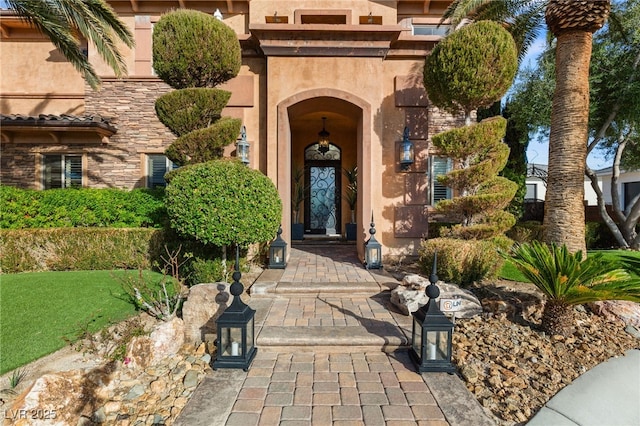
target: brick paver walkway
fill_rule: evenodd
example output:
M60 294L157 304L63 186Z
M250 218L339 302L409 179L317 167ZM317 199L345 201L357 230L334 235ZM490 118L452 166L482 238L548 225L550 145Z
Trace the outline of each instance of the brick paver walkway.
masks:
M370 282L375 281L371 275L362 265L357 255L355 246L350 245L325 247L305 246L298 248L291 248L291 253L289 261L280 281L285 282L315 283L322 282L340 282L344 283L355 282Z
M343 354L291 353L259 352L247 376L226 424L227 426L276 425L389 425L447 425L445 418L420 375L416 371L405 350L390 354L380 352Z
M291 249L291 258L277 283L291 283L282 287L292 289L293 293L261 294L259 300L263 319L256 323L258 342L264 341L267 328L278 342L272 347L258 344L258 352L248 372L214 372L199 389L177 424L182 426L207 425L245 426L342 425L390 426L413 425L449 425L426 384L423 376L417 373L405 346L390 353L383 351L383 345L402 345L399 336L407 335L411 318L389 310L387 287L367 286L375 290L369 294L353 294L348 292L348 287L358 288L354 283L375 283L376 279L358 260L355 246L305 246ZM340 288L342 292L296 295L296 288L312 289L314 283L320 288ZM220 398L226 401L218 406Z
M278 298L274 300L265 322L265 326L356 326L361 325L363 321L374 319L384 321L393 321L392 315L380 298L370 297L294 297Z

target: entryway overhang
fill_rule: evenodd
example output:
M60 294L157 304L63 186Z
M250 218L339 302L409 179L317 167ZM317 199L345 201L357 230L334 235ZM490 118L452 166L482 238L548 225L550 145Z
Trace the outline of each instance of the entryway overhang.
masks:
M111 124L109 120L103 118L97 115L88 116L62 115L54 115L42 114L34 116L15 114L6 115L2 114L0 117L1 141L5 143L14 143L20 140L15 136L21 134L45 134L50 136L53 143L60 143L61 136L66 133L84 133L99 137L103 144L108 142L108 138L117 132L117 128ZM88 138L87 143L96 143Z
M250 24L249 30L265 56L325 56L338 57L342 56L357 57L385 57L393 42L399 38L404 28L396 25L390 26L354 25L312 24Z

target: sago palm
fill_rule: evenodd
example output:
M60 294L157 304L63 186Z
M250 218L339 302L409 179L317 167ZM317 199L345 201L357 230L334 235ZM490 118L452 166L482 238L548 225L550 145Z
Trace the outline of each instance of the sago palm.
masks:
M566 246L548 245L535 241L530 244L523 244L515 247L510 255L505 255L527 279L543 292L547 300L543 311L541 327L544 331L552 334L569 335L573 322L573 305L604 300L624 300L640 302L640 278L632 276L624 269L608 260L598 253L584 259L581 251L572 254Z
M128 47L134 47L134 38L127 26L120 20L112 8L103 0L6 0L8 7L14 11L18 17L26 21L47 37L65 57L83 76L89 85L95 89L100 85L100 79L87 57L83 54L80 44L80 37L84 38L95 46L98 53L113 70L117 78L126 74L126 66L125 61L118 49L117 42L122 42Z

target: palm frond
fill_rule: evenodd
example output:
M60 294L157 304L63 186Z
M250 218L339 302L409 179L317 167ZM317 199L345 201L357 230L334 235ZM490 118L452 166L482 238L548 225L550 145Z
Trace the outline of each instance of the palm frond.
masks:
M502 253L504 257L509 258L518 270L550 299L556 300L568 305L578 304L602 300L623 300L640 301L640 278L631 276L619 263L607 260L599 253L590 256L584 260L582 252L571 253L564 244L560 247L554 244L550 246L535 241L530 244L524 244L516 246L510 255Z
M131 48L134 44L133 36L125 24L121 22L111 7L103 0L7 0L8 6L15 11L20 18L27 22L51 40L54 45L83 76L89 85L95 89L100 85L100 79L95 70L81 50L79 35L96 46L97 52L113 70L116 76L126 75L126 64L117 47L118 40Z

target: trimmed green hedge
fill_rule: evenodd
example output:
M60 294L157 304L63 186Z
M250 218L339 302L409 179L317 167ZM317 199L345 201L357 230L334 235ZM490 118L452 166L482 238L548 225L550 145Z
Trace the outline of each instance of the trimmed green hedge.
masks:
M163 253L165 241L165 231L147 228L127 229L91 228L56 228L52 229L0 230L0 244L2 248L0 255L0 264L2 273L11 273L39 271L130 269L151 269Z
M110 227L117 228L162 227L167 220L163 189L136 189L132 190L80 188L76 189L54 189L42 191L23 189L7 186L0 186L0 228L5 229L78 227Z
M221 248L210 245L204 245L194 240L180 238L173 230L141 228L56 228L49 229L0 230L0 273L12 273L50 271L136 269L159 270L166 266L164 259L168 258L167 250L173 254L179 253L181 266L180 275L188 285L210 282L229 281L234 265L233 255L228 261L228 276L224 277L221 259ZM246 270L246 250L241 250L241 267Z

